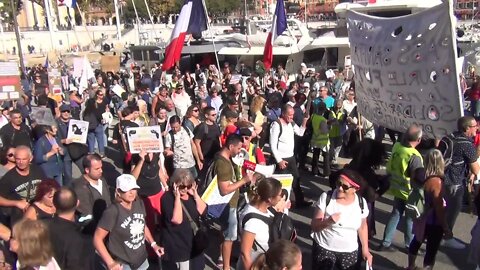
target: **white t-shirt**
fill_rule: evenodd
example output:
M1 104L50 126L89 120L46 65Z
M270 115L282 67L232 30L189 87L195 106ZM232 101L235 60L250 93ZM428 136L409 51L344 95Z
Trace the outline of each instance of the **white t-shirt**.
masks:
M358 249L357 235L358 236L357 230L360 228L362 220L366 218L369 213L366 201L362 197L363 203L363 214L362 214L358 199L361 197L355 195L355 200L349 205L341 205L336 202L336 189L332 195L331 200L326 208L326 202L327 192L322 193L315 206L325 213L325 218L329 218L332 214L340 212L341 213L339 221L331 226L326 228L319 232L312 233L312 236L317 243L322 247L328 250L336 252L352 252Z
M242 228L242 232L245 231L255 234L255 239L258 244L266 251L268 250L269 246L269 227L266 223L259 219L251 217L246 223L244 227ZM266 217L273 217L273 214L269 211L266 213L261 212L256 208L248 204L245 208L240 214L239 222L240 226L243 224L243 218L249 213L256 213ZM251 258L253 262L259 254L264 253L261 249L257 247L255 252L252 247Z

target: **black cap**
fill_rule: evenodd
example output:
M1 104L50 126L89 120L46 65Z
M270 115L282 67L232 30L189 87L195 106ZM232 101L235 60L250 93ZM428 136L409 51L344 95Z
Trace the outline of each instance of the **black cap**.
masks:
M60 112L69 111L71 111L71 106L68 104L62 104L60 107Z

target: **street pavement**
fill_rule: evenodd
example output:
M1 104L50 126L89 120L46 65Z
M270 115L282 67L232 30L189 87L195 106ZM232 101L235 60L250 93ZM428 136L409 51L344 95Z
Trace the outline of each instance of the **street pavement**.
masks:
M392 197L387 195L376 201L376 228L377 234L374 238L370 240L370 249L374 257L374 262L373 269L377 270L398 269L404 269L407 265L407 251L404 247L403 234L403 225L402 220L399 225L399 229L395 235L393 243L399 250L395 252L379 252L375 249L381 241L385 225L392 207ZM312 269L311 262L311 254L312 240L310 236L310 223L314 210L314 206L303 209L291 209L290 214L298 231L298 237L295 243L302 249L303 259L303 269L307 270ZM467 249L457 250L441 247L436 258L435 269L442 270L460 269L463 270L474 270L475 266L471 265L467 261L469 249L467 245ZM315 177L308 172L302 172L302 185L306 198L315 201L318 199L322 192L329 190L328 184L328 180L320 177ZM469 213L467 208L459 216L454 231L454 236L466 244L469 244L471 239L470 232L477 218ZM115 187L115 180L121 171L113 160L119 160L118 147L110 145L107 149L107 158L104 163L104 175L107 182L111 187ZM211 231L210 245L206 256L207 265L205 269L216 269L215 263L219 255L219 250L220 238L217 232ZM238 242L234 248L233 260L238 259ZM417 259L417 265L422 266L423 256L419 255ZM74 177L79 177L80 173L77 167L74 165ZM346 159L340 159L339 162L343 164L350 162ZM420 250L425 250L425 243ZM234 263L231 268L236 268ZM355 238L351 241L357 241Z

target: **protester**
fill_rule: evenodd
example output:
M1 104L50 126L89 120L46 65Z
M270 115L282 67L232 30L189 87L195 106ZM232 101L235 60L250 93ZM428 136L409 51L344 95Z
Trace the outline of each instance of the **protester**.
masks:
M282 185L277 179L271 178L267 178L258 182L255 192L254 197L246 207L242 211L240 215L239 222L242 233L240 242L241 244L241 256L238 261L236 269L251 269L251 265L259 255L266 252L269 248L269 225L262 220L252 217L246 221L245 217L250 213L255 213L267 218L273 217L273 213L268 208L275 206L283 199L282 209L278 209L275 211L283 211L285 207L285 199L282 198Z
M356 193L365 188L365 183L361 176L349 170L343 170L340 174L337 180L337 186L329 196L327 192L322 193L316 205L317 208L311 223L314 241L312 251L312 269L324 270L331 269L336 265L342 269L354 269L360 263L358 254L367 261L368 265L372 266L372 256L369 250L368 235L368 227L366 219L369 213L365 200ZM361 245L361 250L359 248L357 237Z
M78 202L77 197L74 191L67 187L63 187L53 194L53 205L56 210L56 214L51 221L47 223L50 232L50 238L55 258L62 270L95 270L95 265L94 260L95 256L93 244L91 240L85 235L81 234L79 228L75 222L75 212Z
M11 146L12 147L6 147L1 150L0 159L0 165L1 163L0 170L0 177L2 177L5 173L14 168L15 168L15 148Z
M110 191L106 181L103 179L103 166L101 157L97 154L88 154L83 160L84 174L79 178L72 182L72 188L78 197L79 204L77 210L79 214L79 221L84 224L86 233L93 233L92 229L94 229L104 210L111 204Z
M242 137L236 134L231 134L227 139L224 146L216 156L214 163L214 174L217 174L219 192L223 196L233 193L232 198L220 217L223 226L223 241L221 247L221 256L217 262L217 266L225 270L230 269L231 261L230 262L232 252L233 242L237 240L237 228L238 224L237 215L237 208L239 197L239 189L245 185L252 183L255 184L256 179L253 175L253 173L247 173L240 179L237 166L232 163L231 158L239 154L242 147Z
M145 241L154 249L158 256L163 255L163 248L156 243L149 229L145 224L145 220L146 212L142 200L137 198L137 190L139 187L136 183L136 179L132 175L124 174L117 177L115 195L116 202L106 209L101 218L95 231L93 242L96 250L109 270L110 269L119 269L126 270L130 269L147 270L149 266ZM107 245L103 242L108 237Z
M452 233L446 222L443 194L443 178L445 165L442 154L439 150L434 149L429 151L425 157L424 163L425 167L425 181L422 183L411 183L423 189L425 201L425 211L422 216L414 221L413 229L414 237L409 246L408 255L408 270L416 269L415 263L419 248L426 239L427 242L426 247L426 251L423 262L424 269L433 269L435 262L435 258L439 248L443 236L450 237Z
M452 158L451 162L445 169L444 190L445 201L448 206L446 210L446 216L448 227L452 231L462 207L464 195L467 189L466 184L470 185L474 178L466 179L467 172L471 171L477 178L480 173L480 167L477 161L478 157L474 146L471 139L476 135L477 125L475 118L468 116L464 116L457 120L457 131L452 134L450 139L454 142L451 149L447 151L452 151ZM445 237L443 244L446 247L457 249L464 249L465 245L453 237ZM442 153L446 153L448 147L443 138L439 145L439 149Z
M94 97L86 101L85 109L83 113L83 120L89 122L89 127L87 139L87 142L90 154L93 154L95 150L95 145L97 145L99 153L102 158L105 157L104 126L102 114L107 111L108 107L105 98L105 94L101 90L97 90Z
M60 141L57 137L57 133L58 129L56 126L42 126L41 129L44 135L37 140L34 146L34 160L35 164L39 165L43 171L45 175L49 178L55 179L59 184L59 185L63 185L63 163L64 149L59 145L61 145Z
M301 135L305 132L306 123L308 119L308 115L304 119L300 127L296 125L292 124L293 120L294 110L291 106L285 105L282 109L281 117L276 121L271 124L270 131L270 140L269 142L274 160L277 165L277 171L280 173L288 173L293 175L293 181L292 188L294 196L292 200L293 205L298 208L311 206L311 203L305 200L300 183L300 175L298 171L297 163L294 154L294 134Z
M18 146L15 151L15 156L16 166L5 174L0 181L1 181L0 190L0 206L9 207L10 211L9 214L10 224L12 225L22 218L24 211L28 205L28 204L35 196L36 188L37 186L45 176L42 170L34 164L31 164L33 157L32 153L29 147L25 146Z
M257 257L250 270L272 270L276 269L295 270L302 270L302 253L299 247L293 243L289 241L285 240L280 240L271 246L267 252Z
M18 257L18 268L20 269L31 268L41 270L61 270L57 262L54 257L54 253L50 241L50 233L47 226L43 222L35 220L24 219L13 226L12 236L10 242L10 250L16 253Z
M35 197L26 210L24 217L33 220L43 220L52 219L56 211L55 207L53 204L53 197L55 192L60 189L60 185L55 180L51 179L42 180L37 186Z
M164 230L162 233L162 243L165 248L165 257L162 261L163 269L170 270L184 269L199 270L203 270L205 265L203 250L199 250L195 245L192 223L194 222L198 224L199 217L205 212L207 206L198 194L196 183L189 169L177 169L171 178L172 188L161 198L162 214L162 223Z
M420 177L415 174L416 170L423 167L422 155L415 148L420 144L422 136L422 129L416 125L411 125L403 136L403 140L394 144L392 151L392 155L387 164L387 171L391 176L389 193L394 195L393 208L385 228L383 240L378 249L393 252L398 250L391 244L398 224L405 210L406 201L408 197L411 187L410 182L416 177ZM405 216L404 244L407 249L413 238L412 228L413 224L413 220L409 217ZM417 179L418 182L422 181Z
M31 128L22 122L23 118L21 113L18 109L14 109L9 112L10 118L10 122L4 126L0 129L0 137L4 148L5 147L12 147L10 146L16 147L22 145L27 146L32 149L33 145L33 138Z

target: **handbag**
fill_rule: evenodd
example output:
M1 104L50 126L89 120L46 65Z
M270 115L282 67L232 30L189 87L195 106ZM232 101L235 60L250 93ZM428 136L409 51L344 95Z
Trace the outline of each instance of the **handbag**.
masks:
M209 240L208 237L208 230L200 218L199 219L198 224L194 221L183 203L184 202L181 202L183 211L184 211L189 221L194 235L193 239L192 252L192 257L194 257L204 252L208 247Z
M72 160L75 161L79 160L79 159L88 154L88 148L85 144L77 143L72 143L66 145L67 150Z

